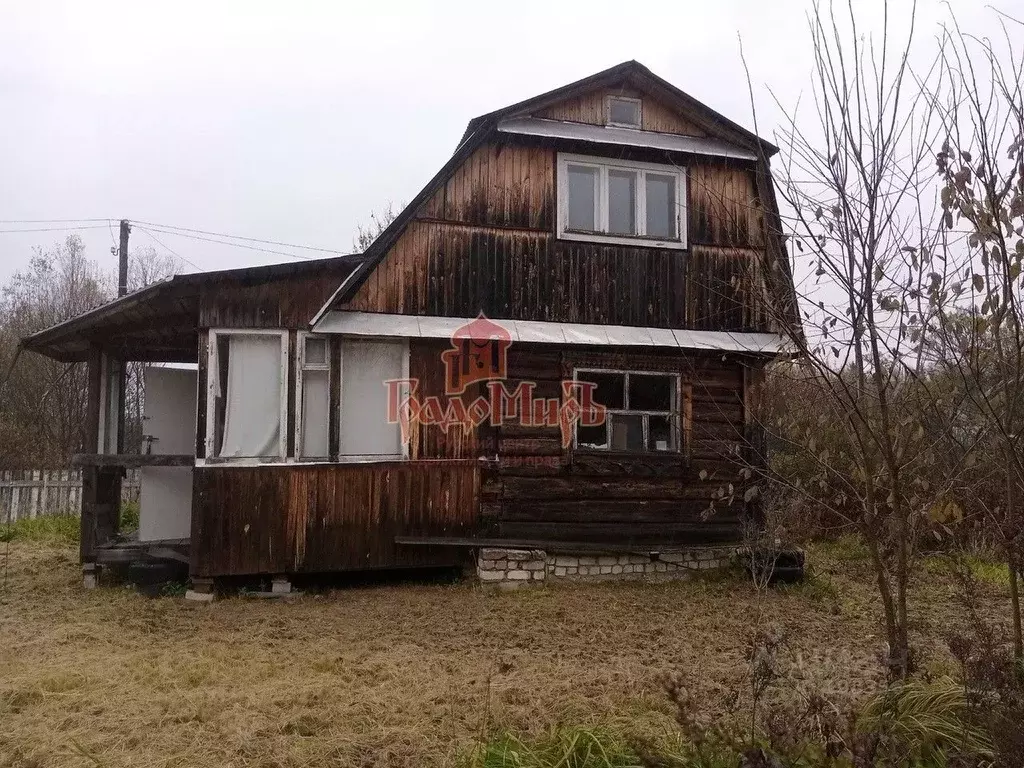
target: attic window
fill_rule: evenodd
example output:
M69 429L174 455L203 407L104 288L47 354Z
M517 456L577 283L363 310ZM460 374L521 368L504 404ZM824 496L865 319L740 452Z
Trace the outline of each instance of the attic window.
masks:
M685 248L685 169L675 166L560 153L558 157L558 237L562 239L681 249Z
M641 128L641 100L623 97L609 96L606 101L606 125L620 127Z

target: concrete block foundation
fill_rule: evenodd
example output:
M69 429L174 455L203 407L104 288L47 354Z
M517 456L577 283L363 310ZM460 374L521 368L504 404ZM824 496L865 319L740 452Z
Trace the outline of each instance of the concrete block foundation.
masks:
M504 589L514 589L526 586L549 583L613 580L663 581L685 579L697 572L726 567L732 564L741 552L740 547L701 548L613 553L578 554L537 550L485 548L478 551L476 562L476 575L482 585Z

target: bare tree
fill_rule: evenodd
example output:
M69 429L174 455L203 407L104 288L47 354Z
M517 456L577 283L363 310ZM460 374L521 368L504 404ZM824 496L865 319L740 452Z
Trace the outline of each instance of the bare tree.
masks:
M370 212L370 222L365 226L361 224L357 226L357 231L353 241L353 248L360 253L364 252L388 226L397 216L404 206L399 206L398 211L394 209L394 204L389 202L381 212Z
M997 535L1009 569L1014 650L1018 663L1024 662L1024 653L1019 584L1024 546L1020 506L1024 483L1024 458L1021 451L1024 434L1024 302L1022 276L1024 265L1024 53L1024 24L999 13L1000 43L966 34L954 21L941 33L941 65L949 84L945 91L934 93L934 109L941 118L944 142L934 156L942 184L941 204L950 282L934 281L928 296L935 311L929 332L935 339L936 362L946 375L956 379L968 402L965 429L977 434L979 444L991 449L985 457L993 464L1002 493L989 503L984 492L977 495L986 512L988 525Z
M87 386L83 367L65 364L34 355L23 355L11 373L0 402L0 464L7 466L65 466L73 453L82 449ZM71 235L62 243L47 250L37 249L26 271L17 272L0 292L0 370L7 371L22 337L69 319L108 300L111 295L97 264L86 257L84 245L78 235Z
M794 481L791 490L812 497L861 534L870 553L883 612L891 676L901 677L910 670L908 591L920 536L932 509L946 498L952 478L964 470L956 466L946 478L934 479L938 440L924 428L923 416L943 408L920 374L919 351L931 273L942 270L935 207L929 198L931 150L938 127L921 86L926 83L930 93L940 88L937 65L914 74L909 61L915 42L915 6L906 10L905 33L897 35L887 6L880 35L863 35L852 1L840 6L815 4L809 18L813 54L812 109L784 108L789 121L780 133L782 168L776 175L786 209L785 228L795 248L793 268L804 329L779 320L799 356L799 364L788 368L803 390L814 392L815 410L789 409L785 425L774 424L801 456L807 479Z

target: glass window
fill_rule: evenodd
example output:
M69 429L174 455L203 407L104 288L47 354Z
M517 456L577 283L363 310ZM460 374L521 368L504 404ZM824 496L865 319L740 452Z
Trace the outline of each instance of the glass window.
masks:
M677 451L674 423L671 416L650 415L649 420L648 451Z
M403 343L351 341L342 345L341 417L340 456L379 457L401 457L403 453L400 424L388 422L389 389L386 381L402 381L406 347Z
M615 413L610 416L611 430L611 449L618 451L643 451L645 443L644 438L644 416L625 413Z
M608 123L614 125L634 127L639 128L641 125L641 115L640 110L641 104L638 100L621 98L610 97L608 103Z
M558 235L566 239L593 241L606 241L630 244L641 237L655 242L656 247L685 248L684 233L685 169L667 165L561 154L558 160Z
M679 435L679 376L675 374L581 370L574 375L577 381L593 382L596 386L594 401L607 409L605 424L593 426L577 425L576 440L577 448L623 452L677 452L681 450Z
M305 341L305 363L308 365L326 365L328 361L327 358L327 339L312 337L307 337Z
M637 173L630 171L610 170L608 174L608 231L613 234L619 234L632 235L636 234L636 185Z
M630 382L630 397L629 406L631 410L656 411L670 412L674 406L673 402L674 378L670 376L660 375L654 375L632 374Z
M588 371L578 373L577 379L595 384L596 388L593 397L594 402L610 409L620 409L625 408L625 374Z
M211 367L217 377L213 411L213 434L212 457L223 458L282 457L282 403L284 372L282 368L285 337L280 334L261 334L217 333L216 338L216 359Z
M579 426L577 436L577 445L581 447L599 449L608 449L607 427L607 423L595 426Z
M301 420L298 444L298 455L304 458L325 458L329 456L329 440L330 380L328 347L328 340L324 338L306 337L304 343L301 377Z
M675 193L676 177L649 173L645 175L646 185L646 234L651 237L674 239L676 235L676 212Z
M592 232L598 229L596 220L598 169L585 166L569 165L567 175L568 197L568 213L567 228L575 230Z

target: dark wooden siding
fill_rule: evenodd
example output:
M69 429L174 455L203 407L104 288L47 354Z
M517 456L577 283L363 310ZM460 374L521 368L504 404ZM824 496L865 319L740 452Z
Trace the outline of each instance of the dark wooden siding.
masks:
M564 447L558 427L501 426L493 439L497 447L498 467L485 470L481 498L482 530L489 534L528 540L596 543L685 544L740 540L746 507L741 503L711 505L716 491L730 483L740 488L746 410L744 400L745 363L709 356L664 355L631 351L565 351L537 345L517 345L510 350L508 388L513 389L522 380L537 382L537 397L557 397L561 380L571 377L575 367L597 367L622 370L679 371L689 394L688 442L682 454L669 456L629 455L579 451Z
M772 330L764 283L759 274L765 250L764 217L755 192L753 169L724 162L697 161L688 166L688 251L559 240L555 235L555 171L557 152L551 147L505 142L481 147L426 203L346 307L353 310L464 317L482 312L494 318L724 330Z
M394 536L462 536L470 534L477 524L479 471L474 463L438 461L337 465L196 468L191 543L191 572L194 577L261 574L318 573L348 570L457 564L460 555L457 550L395 545Z
M340 264L336 266L325 266L322 271L312 274L264 280L228 279L202 286L200 297L199 328L306 328L311 320L351 271L352 264Z

